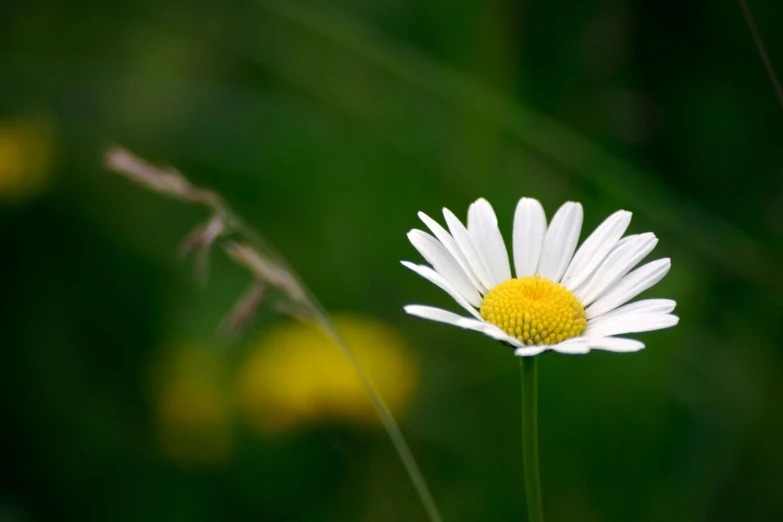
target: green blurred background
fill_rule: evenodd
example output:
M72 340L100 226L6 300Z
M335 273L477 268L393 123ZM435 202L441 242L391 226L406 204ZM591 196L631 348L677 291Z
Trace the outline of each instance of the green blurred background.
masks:
M376 362L375 378L396 367L381 390L389 398L447 522L524 520L520 436L518 363L507 350L483 336L405 316L401 306L415 301L453 307L447 295L399 265L399 259L420 260L405 236L420 209L434 216L445 205L462 217L476 197L489 198L509 239L514 206L521 195L540 198L550 216L565 199L584 203L586 232L619 207L635 212L630 232L654 231L661 240L653 256L673 258L672 272L648 296L675 298L681 322L675 329L639 335L648 348L634 355L544 356L540 365L540 438L545 506L549 521L783 521L783 348L782 343L783 115L737 2L492 1L455 4L441 0L308 2L267 0L74 2L11 0L0 6L0 399L2 403L0 521L74 520L79 521L422 521L426 517L385 433L348 386L336 405L292 415L290 424L271 427L257 416L307 400L315 352L324 376L340 374L318 340L296 344L300 357L265 368L292 397L269 406L277 388L258 386L269 334L293 324L268 308L243 336L224 337L218 327L250 278L219 254L204 289L194 283L191 264L176 258L177 244L206 214L133 185L102 167L104 149L116 142L157 163L175 165L197 183L215 188L287 258L331 313L385 331L357 337L372 359L375 347L391 349L393 362ZM774 62L783 68L783 3L772 0L751 5Z

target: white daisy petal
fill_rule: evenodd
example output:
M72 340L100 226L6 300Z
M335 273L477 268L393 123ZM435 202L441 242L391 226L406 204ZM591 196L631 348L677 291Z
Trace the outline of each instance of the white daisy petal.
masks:
M473 271L482 285L488 289L494 288L498 283L490 271L482 254L477 249L467 230L458 218L448 209L444 208L443 214L452 235Z
M648 263L624 276L620 281L586 309L587 318L592 319L608 312L625 303L661 280L669 271L671 264L669 257Z
M507 249L499 229L496 215L490 203L481 197L469 206L467 228L470 236L478 250L483 253L496 282L500 282L511 279L511 273Z
M481 325L477 324L469 326L468 328L478 331L498 341L504 342L516 348L526 346L521 341L507 334L497 327L484 321Z
M630 241L624 243L611 251L591 277L579 288L574 291L575 295L585 307L593 302L615 283L625 275L655 248L658 240L652 233L642 234Z
M464 271L442 243L423 231L417 230L411 230L408 235L409 240L431 266L456 290L470 303L481 302L481 298L477 290Z
M408 305L403 308L408 314L434 321L462 327L463 321L473 321L473 320L459 315L449 311L434 307L419 305Z
M639 234L632 234L621 238L615 245L612 249L613 250L620 248L628 242L633 241L634 241L641 235Z
M551 347L547 345L535 345L529 346L525 345L525 346L517 348L514 352L516 356L523 357L535 356L547 350L551 349Z
M555 214L545 236L539 261L537 271L541 276L552 281L559 282L572 259L580 234L583 217L583 210L581 204L573 202L566 202Z
M544 210L539 201L531 198L521 198L517 205L514 218L513 231L513 253L516 277L520 278L535 275L538 264L546 230L546 218Z
M530 356L538 354L548 350L554 351L559 353L576 355L583 354L587 354L590 350L589 344L590 340L583 337L576 337L554 345L527 345L514 351L516 356Z
M497 327L482 321L464 317L449 311L433 307L421 305L408 305L403 308L409 314L426 319L480 332L496 340L506 342L515 347L520 347L524 345L518 340L508 335Z
M629 314L635 313L642 314L664 314L672 312L676 306L676 301L668 299L646 299L621 306L609 312L588 321L588 327L596 321L610 318L619 315L628 313Z
M588 325L584 335L591 338L651 331L672 327L679 322L679 318L671 314L632 314L623 314L597 321L595 323Z
M615 245L622 236L629 225L632 217L631 212L620 210L608 217L583 243L578 249L561 282L567 288L571 290L577 287L588 278Z
M481 306L481 300L470 302L452 287L443 277L430 267L422 265L418 265L406 261L402 261L403 266L407 267L445 291L459 304L476 318L481 320L481 317L476 309Z
M601 338L589 339L589 345L590 349L595 349L623 353L639 351L645 347L644 343L637 340L614 337L605 337Z
M482 294L488 291L478 280L464 255L451 235L438 223L423 212L419 212L418 216L445 247L461 267L471 281Z
M588 341L581 337L570 339L553 346L552 349L559 353L575 355L587 354L590 350Z

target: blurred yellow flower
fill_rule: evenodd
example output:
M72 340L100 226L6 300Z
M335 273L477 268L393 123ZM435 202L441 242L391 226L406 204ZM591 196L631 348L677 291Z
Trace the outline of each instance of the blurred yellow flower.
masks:
M279 431L325 419L335 419L368 425L379 424L380 420L354 370L331 338L318 326L292 322L284 324L264 333L240 373L238 380L239 398L243 409L253 424L263 431ZM418 367L405 342L391 327L374 319L345 314L333 316L333 323L372 380L393 414L399 415L410 402L418 381Z
M167 458L184 467L201 467L218 465L225 461L229 453L231 438L231 419L230 402L223 379L224 368L215 349L207 347L187 347L168 354L165 360L156 366L155 387L155 421L156 433L161 451Z
M0 203L17 203L26 201L34 197L47 187L50 180L53 145L52 129L49 124L43 121L30 119L31 120L0 120Z

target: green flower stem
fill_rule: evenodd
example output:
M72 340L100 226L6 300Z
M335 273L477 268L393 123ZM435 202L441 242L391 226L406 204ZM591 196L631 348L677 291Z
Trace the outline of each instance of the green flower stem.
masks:
M520 357L522 384L522 437L525 487L528 512L528 522L543 522L544 518L543 511L541 487L539 472L538 439L537 406L537 357Z

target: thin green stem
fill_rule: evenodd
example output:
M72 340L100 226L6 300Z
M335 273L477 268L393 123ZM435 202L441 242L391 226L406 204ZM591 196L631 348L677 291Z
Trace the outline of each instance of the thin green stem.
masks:
M325 314L321 314L319 318L321 325L335 341L359 377L384 425L388 435L404 466L431 522L443 522L440 513L419 467L399 427L378 391L351 351Z
M342 337L336 330L327 313L315 296L306 287L303 282L297 279L299 284L306 294L306 303L309 310L321 326L334 341L354 369L378 414L394 447L431 522L442 522L442 518L424 477L397 423L388 407L370 378ZM253 229L248 225L226 205L222 204L218 209L225 214L235 228L239 231L261 251L271 255L275 258L275 262L284 267L291 274L295 274L282 257Z
M537 406L537 362L536 357L520 357L522 385L522 437L525 487L528 512L528 522L543 522L544 518L539 470L538 439Z

